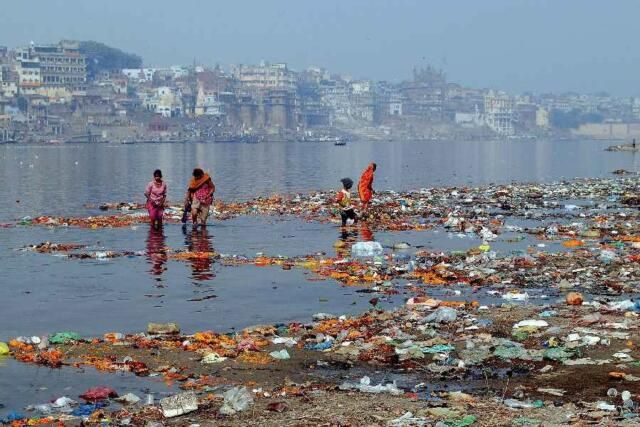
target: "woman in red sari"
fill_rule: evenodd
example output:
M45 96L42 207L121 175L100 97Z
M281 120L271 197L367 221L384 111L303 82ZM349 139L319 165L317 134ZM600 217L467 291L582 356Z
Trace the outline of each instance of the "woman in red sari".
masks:
M374 178L374 173L377 167L376 163L370 163L361 176L358 186L358 190L361 203L361 207L363 211L367 210L373 194L373 190L372 186Z

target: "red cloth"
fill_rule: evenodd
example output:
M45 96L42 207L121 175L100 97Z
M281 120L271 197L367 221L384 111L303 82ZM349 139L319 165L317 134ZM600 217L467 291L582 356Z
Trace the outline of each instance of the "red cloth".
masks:
M118 397L118 395L115 390L107 387L95 387L89 389L79 396L86 401L91 401L95 402L96 401L105 400L109 398Z
M360 199L362 203L367 203L372 199L373 190L372 186L374 177L374 168L373 163L370 163L361 176L358 186L358 190Z

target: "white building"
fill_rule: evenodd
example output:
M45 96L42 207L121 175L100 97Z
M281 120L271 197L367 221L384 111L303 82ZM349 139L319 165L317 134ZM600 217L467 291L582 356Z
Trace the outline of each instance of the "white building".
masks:
M129 80L141 82L152 81L155 73L157 69L151 68L142 68L138 69L122 69L122 74L126 76Z
M485 122L484 117L480 114L477 104L473 113L461 112L455 112L455 123L467 127L471 127L482 126Z
M549 128L549 113L546 109L542 108L538 108L536 112L536 126L545 129Z
M394 116L402 116L402 100L398 99L391 98L390 102L389 103L389 115Z
M42 84L42 77L39 59L33 59L31 60L23 60L18 62L16 66L16 71L18 75L18 83L20 87L27 89L32 89L40 87Z
M350 83L351 90L352 94L357 95L368 93L371 91L371 82L369 81L355 81Z
M200 96L200 93L197 98L196 105L196 115L216 116L220 116L224 115L224 104L220 102L217 95L212 94L208 94Z
M27 47L16 48L16 70L18 74L18 83L20 87L28 91L42 87L46 89L64 89L71 92L82 93L86 90L87 74L85 56L80 53L78 42L68 41L61 41L60 43L51 45L43 45L32 43ZM39 94L48 95L42 90Z
M514 134L514 100L510 96L503 92L495 92L492 90L486 94L484 99L485 109L485 122L489 128L498 134L504 136L509 136Z
M144 107L147 111L155 112L165 117L178 117L183 115L184 111L180 91L165 86L157 88L151 91L144 92L140 94L141 100Z
M188 77L189 73L189 69L187 67L181 66L171 66L170 69L173 75L173 78L176 79L186 77Z

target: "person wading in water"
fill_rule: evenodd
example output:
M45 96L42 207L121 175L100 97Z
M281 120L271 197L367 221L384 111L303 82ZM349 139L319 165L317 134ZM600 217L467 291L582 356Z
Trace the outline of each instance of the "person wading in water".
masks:
M193 176L190 181L185 200L185 211L191 210L193 225L195 228L199 225L205 227L213 200L213 196L216 188L210 176L201 169L197 168L193 170Z

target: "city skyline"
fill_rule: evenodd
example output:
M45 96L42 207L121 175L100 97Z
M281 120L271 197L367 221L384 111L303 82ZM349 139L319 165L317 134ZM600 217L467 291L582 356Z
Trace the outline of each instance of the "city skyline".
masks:
M195 60L203 65L272 62L286 62L296 70L318 65L334 72L360 78L398 82L409 77L413 67L431 64L446 71L449 81L475 87L494 87L513 92L570 92L593 93L603 91L619 96L640 95L635 71L640 65L640 55L633 47L633 18L640 10L640 4L629 1L616 2L616 7L595 2L511 2L492 0L481 3L460 1L445 5L411 1L391 2L323 2L322 7L285 1L276 5L249 1L232 4L198 4L192 1L181 2L180 8L169 9L166 2L139 2L124 13L119 1L103 4L55 0L38 4L38 14L24 4L5 5L9 22L3 22L0 38L3 44L16 47L32 41L46 43L61 39L96 40L142 56L146 65L190 64Z

